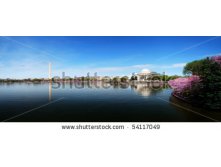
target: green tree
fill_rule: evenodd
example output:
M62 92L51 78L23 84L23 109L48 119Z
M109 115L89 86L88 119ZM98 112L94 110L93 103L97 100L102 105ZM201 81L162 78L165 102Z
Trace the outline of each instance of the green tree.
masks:
M31 81L36 82L41 82L43 80L36 78L35 78Z
M217 63L208 58L206 59L205 59L201 62L202 64L199 69L198 75L200 76L201 80L201 87L198 96L201 102L201 104L208 108L215 109L221 109L221 68L220 64Z
M183 72L186 74L198 75L199 76L201 80L199 84L200 85L192 85L192 87L190 91L190 100L195 104L197 104L206 108L215 109L221 109L221 65L214 61L209 58L199 60L188 63L184 68Z
M112 81L115 83L116 83L120 82L120 78L118 77L114 77Z
M192 75L190 74L195 75L199 75L201 69L203 64L203 61L206 59L201 59L203 60L196 60L192 62L186 64L183 70L183 74L186 75Z
M106 76L102 78L102 81L105 82L111 82L111 78L107 76Z
M126 76L122 77L121 77L120 81L121 79L121 82L127 82L128 81L128 77Z
M137 76L133 76L135 75L131 76L131 79L129 80L133 80L131 81L136 80L137 80Z
M181 77L177 75L171 75L173 76L169 76L167 79L167 81L172 80L179 78Z

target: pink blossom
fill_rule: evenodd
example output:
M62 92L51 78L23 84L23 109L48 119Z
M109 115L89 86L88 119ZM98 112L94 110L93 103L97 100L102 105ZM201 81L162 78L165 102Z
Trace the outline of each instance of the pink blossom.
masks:
M211 57L211 61L212 60L220 64L221 64L221 55L217 55L219 56L215 56Z
M187 88L191 88L194 84L198 84L200 81L200 77L195 75L192 76L184 78L179 78L172 80L171 80L167 83L173 88L175 92L179 92L180 93Z

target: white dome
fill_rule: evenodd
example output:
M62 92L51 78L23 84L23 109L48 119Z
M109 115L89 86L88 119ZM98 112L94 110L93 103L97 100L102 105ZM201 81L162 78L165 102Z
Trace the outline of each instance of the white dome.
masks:
M143 69L142 68L141 73L147 74L151 73L151 71L147 69Z

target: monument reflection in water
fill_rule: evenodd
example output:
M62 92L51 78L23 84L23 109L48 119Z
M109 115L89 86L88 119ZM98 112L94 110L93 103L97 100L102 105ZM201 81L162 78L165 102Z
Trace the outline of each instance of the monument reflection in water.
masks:
M0 84L0 90L1 94L0 99L0 121L23 122L104 122L151 122L158 121L162 122L185 121L211 121L199 116L176 108L169 102L172 90L165 84L157 82L155 83L136 83L136 82L116 84L100 82L77 82L55 83L26 83Z

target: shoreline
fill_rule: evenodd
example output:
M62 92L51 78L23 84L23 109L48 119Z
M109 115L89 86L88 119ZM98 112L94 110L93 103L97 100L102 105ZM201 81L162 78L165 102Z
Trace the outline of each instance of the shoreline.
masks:
M190 102L190 101L183 99L185 98L180 97L173 92L171 94L170 100L172 103L176 103L181 106L184 107L189 108L200 113L204 114L208 114L209 116L213 116L217 118L218 115L218 117L221 122L221 112L218 111L220 110L216 110L206 109L199 106L194 106L193 103Z

